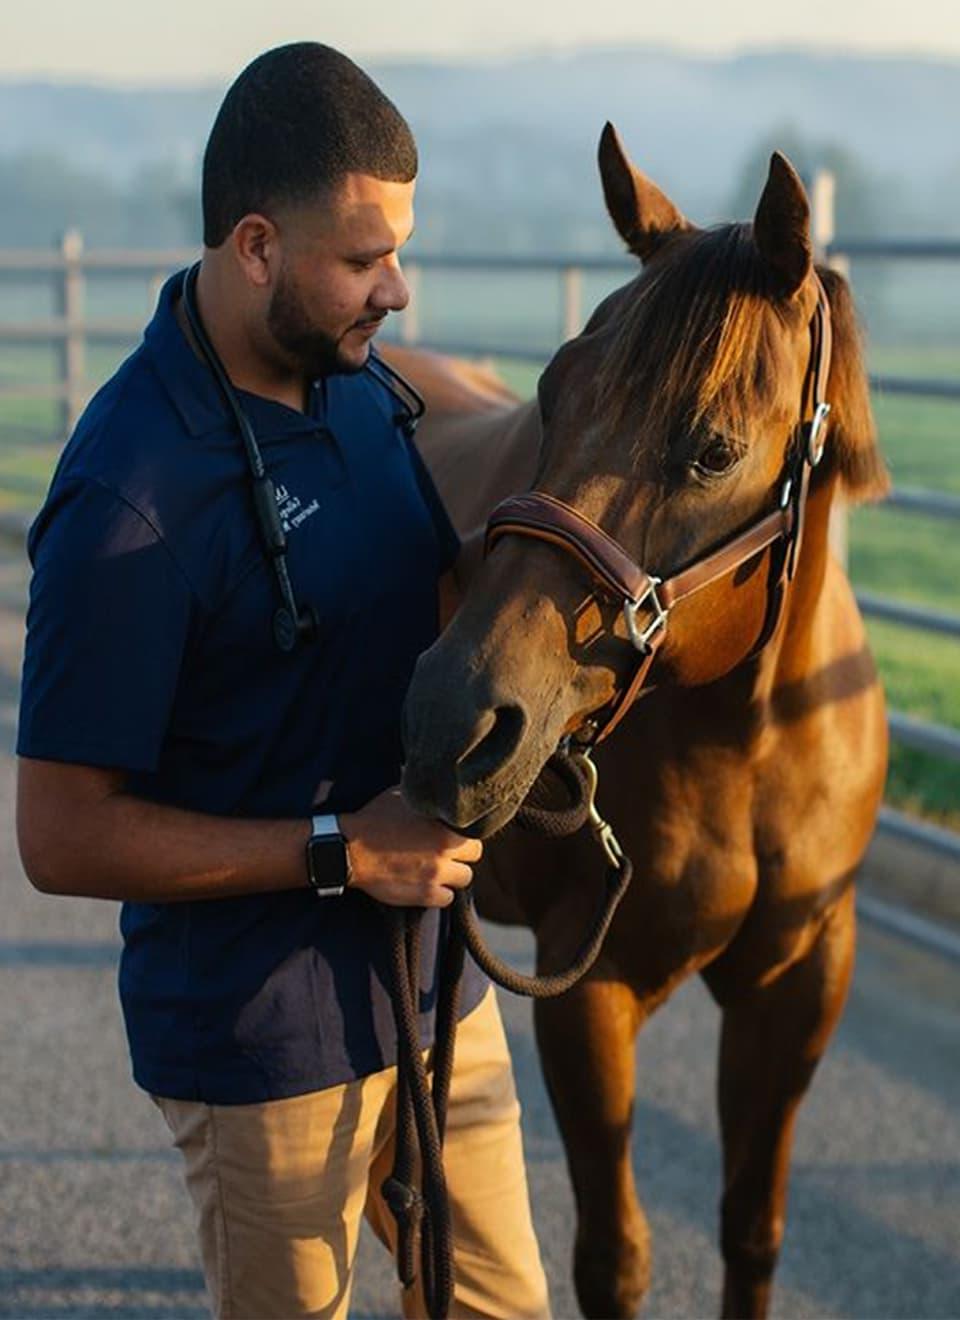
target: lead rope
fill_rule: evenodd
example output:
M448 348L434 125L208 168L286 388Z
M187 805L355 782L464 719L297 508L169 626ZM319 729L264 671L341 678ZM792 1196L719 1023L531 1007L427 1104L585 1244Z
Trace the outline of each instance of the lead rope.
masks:
M431 1087L418 1031L420 937L423 909L385 908L390 930L391 993L397 1034L397 1108L395 1156L392 1170L382 1187L382 1194L397 1223L397 1270L404 1289L413 1286L416 1276L416 1239L419 1231L424 1300L430 1320L446 1320L452 1299L454 1280L451 1214L441 1158L453 1063L463 965L466 949L491 980L515 994L544 999L564 993L586 974L597 957L617 907L632 877L632 865L595 806L597 771L587 752L556 751L544 767L560 781L570 797L569 806L558 809L533 803L537 785L514 817L520 826L554 837L572 834L587 823L607 857L603 899L583 944L565 971L547 975L524 976L494 955L482 938L470 888L456 892L437 981L437 1006ZM421 1191L416 1184L418 1157Z

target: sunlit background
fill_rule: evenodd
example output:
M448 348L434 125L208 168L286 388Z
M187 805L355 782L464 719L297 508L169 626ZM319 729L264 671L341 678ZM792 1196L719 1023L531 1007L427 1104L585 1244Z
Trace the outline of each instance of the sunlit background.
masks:
M772 148L788 152L815 195L820 256L849 273L862 316L882 442L894 479L893 499L849 518L849 565L889 696L894 739L884 828L866 867L860 910L899 926L896 938L865 928L849 1016L801 1123L791 1224L776 1315L954 1315L960 1288L956 1148L956 976L930 949L960 949L960 6L957 0L670 1L596 0L574 6L536 0L338 4L301 0L165 0L162 5L93 0L6 4L0 46L0 868L0 1036L7 1101L0 1113L0 1157L7 1194L0 1204L0 1316L204 1315L188 1212L163 1135L132 1097L114 1000L116 937L112 905L39 898L20 875L13 837L13 748L28 566L23 541L71 424L87 399L138 341L163 277L194 255L199 239L199 157L226 84L256 53L287 40L320 39L348 52L373 74L412 123L421 151L416 237L405 256L415 298L385 333L490 360L523 396L556 345L580 326L597 300L631 274L603 208L594 156L604 120L615 121L635 160L701 225L752 215ZM718 1184L711 1095L715 1021L696 986L686 987L644 1038L636 1158L656 1234L653 1315L716 1313L715 1198ZM574 1313L567 1265L573 1210L524 1018L515 1000L505 1008L523 1098L534 1199L559 1315ZM387 1265L362 1267L355 1314L373 1318L391 1292ZM924 951L911 962L900 935L923 930Z
M327 40L360 60L387 90L413 125L421 150L417 235L407 255L416 288L413 311L389 332L496 357L513 385L528 393L542 360L629 268L592 263L623 260L602 205L595 166L596 139L607 117L616 122L636 161L700 224L751 215L772 147L786 151L809 182L828 170L836 183L833 215L819 218L836 235L832 255L852 276L865 324L883 438L898 487L960 491L955 397L960 381L960 9L953 0L919 0L905 7L847 1L787 6L741 0L720 7L684 0L653 8L612 0L584 6L414 3L348 7L283 0L268 6L173 0L161 7L56 1L8 13L0 68L0 247L7 251L1 284L0 503L21 517L35 506L66 428L85 398L134 343L165 269L199 241L198 166L205 137L226 84L248 59L274 43L303 38ZM859 589L946 611L957 607L960 551L950 525L929 515L886 509L857 515L851 534L851 567ZM960 725L960 674L955 637L913 631L876 617L870 624L895 703L918 718ZM952 789L954 767L918 747L897 746L890 786L891 800L941 822L960 819ZM35 269L55 258L68 231L74 252L124 259L130 270L84 268L69 292L60 269ZM60 318L68 312L91 323L69 343L47 336L37 322ZM470 268L478 256L515 263L508 269ZM531 269L526 258L555 259L557 269Z

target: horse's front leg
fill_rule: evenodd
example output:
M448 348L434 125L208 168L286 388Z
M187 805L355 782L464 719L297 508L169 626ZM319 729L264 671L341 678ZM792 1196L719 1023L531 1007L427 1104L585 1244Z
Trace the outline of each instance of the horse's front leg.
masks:
M625 983L591 977L558 999L537 1001L535 1008L536 1033L544 1073L565 1146L577 1207L577 1227L574 1267L575 1284L581 1308L587 1317L631 1317L636 1313L649 1282L649 1229L637 1199L631 1163L631 1131L635 1083L634 1042L641 1016L635 996Z
M764 1317L767 1313L774 1272L783 1236L792 1136L796 1112L841 1013L852 973L855 938L854 898L852 885L825 923L809 954L770 983L739 993L724 975L722 962L703 974L723 1010L718 1093L724 1160L724 1187L721 1216L721 1244L726 1267L722 1315L729 1318Z

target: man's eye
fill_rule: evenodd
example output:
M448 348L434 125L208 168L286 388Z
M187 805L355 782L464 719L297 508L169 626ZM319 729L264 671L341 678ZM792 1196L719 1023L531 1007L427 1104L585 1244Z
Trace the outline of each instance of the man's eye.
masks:
M361 272L369 271L373 269L375 263L371 261L356 260L352 260L350 264L356 271Z
M706 446L692 463L693 468L702 474L710 476L721 475L731 469L739 459L739 451L730 441L722 437L715 437Z

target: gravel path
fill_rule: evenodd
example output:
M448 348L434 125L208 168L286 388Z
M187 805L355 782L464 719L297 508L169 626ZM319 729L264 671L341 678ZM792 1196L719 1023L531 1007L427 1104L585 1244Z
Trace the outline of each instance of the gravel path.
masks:
M48 1317L200 1317L206 1314L185 1192L160 1118L130 1082L115 990L116 912L114 905L43 897L30 890L17 861L12 828L14 772L11 757L19 652L22 567L9 558L0 562L0 791L0 1316L36 1320ZM799 1120L788 1233L775 1300L775 1315L785 1317L960 1317L960 967L865 929L850 1006ZM717 1018L703 989L694 982L681 990L646 1030L639 1049L634 1161L655 1238L654 1284L645 1314L678 1318L716 1314L721 1271L714 1243L719 1164L712 1096ZM502 997L521 1092L534 1211L559 1318L578 1314L568 1277L574 1217L562 1152L539 1074L527 1003ZM368 1237L363 1241L352 1315L371 1318L395 1313L390 1264ZM496 945L519 961L529 957L523 932L500 931Z

